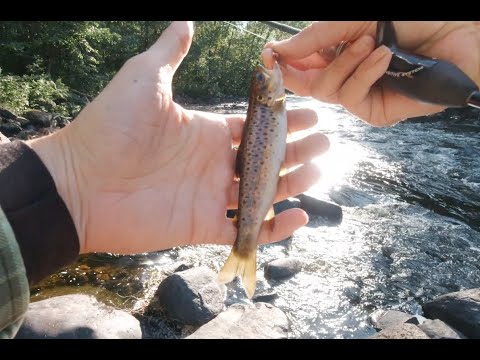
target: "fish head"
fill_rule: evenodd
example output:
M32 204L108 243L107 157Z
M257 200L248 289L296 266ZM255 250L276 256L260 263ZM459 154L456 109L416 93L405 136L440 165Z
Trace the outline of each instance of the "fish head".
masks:
M253 78L253 93L256 102L270 107L274 107L280 103L284 104L285 98L285 90L283 82L283 77L278 62L275 61L273 69L268 69L262 65L258 65L255 70Z

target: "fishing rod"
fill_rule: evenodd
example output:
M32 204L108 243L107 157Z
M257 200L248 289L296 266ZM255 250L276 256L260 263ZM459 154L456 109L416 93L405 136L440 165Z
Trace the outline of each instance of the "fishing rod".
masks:
M279 30L290 34L293 35L294 35L300 32L301 30L291 26L277 22L273 21L259 21L262 23L266 24Z
M450 107L460 107L469 106L480 109L480 90L476 83L454 64L445 61L407 52L399 48L394 27L392 21L378 21L377 26L377 35L376 46L385 45L392 51L392 59L386 72L378 82L409 97L419 101L434 104ZM293 35L298 34L302 30L288 25L272 21L260 21L263 23L279 30ZM342 52L348 42L343 42L336 48L336 57Z

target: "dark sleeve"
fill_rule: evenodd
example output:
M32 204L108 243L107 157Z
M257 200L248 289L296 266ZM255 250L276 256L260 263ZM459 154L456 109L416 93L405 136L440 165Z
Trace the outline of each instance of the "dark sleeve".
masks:
M79 241L75 226L68 210L58 193L53 179L48 170L35 152L28 146L19 140L0 145L0 203L14 233L21 252L30 286L76 260L79 253Z

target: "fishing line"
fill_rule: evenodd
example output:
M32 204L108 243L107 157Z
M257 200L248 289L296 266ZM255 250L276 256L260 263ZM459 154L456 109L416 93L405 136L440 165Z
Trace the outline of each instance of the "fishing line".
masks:
M238 29L238 30L246 32L259 38L265 41L269 41L267 39L257 34L246 29L240 27L234 24L227 21L223 21L223 22L228 24Z

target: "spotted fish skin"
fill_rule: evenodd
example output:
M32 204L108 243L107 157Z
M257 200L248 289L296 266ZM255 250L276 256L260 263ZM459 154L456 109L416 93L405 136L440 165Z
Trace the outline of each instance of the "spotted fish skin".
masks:
M263 222L272 207L276 193L281 169L285 158L287 135L287 119L285 91L281 71L276 61L272 70L267 69L262 66L257 67L252 78L247 116L236 161L236 174L240 179L240 184L238 210L236 221L238 233L230 255L219 274L219 282L226 283L232 281L236 276L240 276L247 295L250 299L253 295L256 287L256 256L259 233Z

